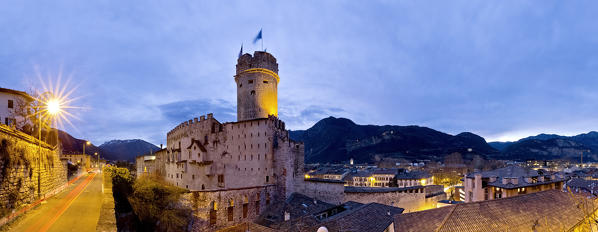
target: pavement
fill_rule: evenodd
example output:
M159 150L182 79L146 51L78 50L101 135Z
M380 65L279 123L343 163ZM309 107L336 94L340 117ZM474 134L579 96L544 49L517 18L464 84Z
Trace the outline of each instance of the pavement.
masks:
M8 225L8 231L33 232L43 232L74 231L78 232L89 231L95 231L100 215L100 211L102 204L102 179L101 174L92 173L83 175L70 185L61 193L48 199L34 209L26 213L14 222Z

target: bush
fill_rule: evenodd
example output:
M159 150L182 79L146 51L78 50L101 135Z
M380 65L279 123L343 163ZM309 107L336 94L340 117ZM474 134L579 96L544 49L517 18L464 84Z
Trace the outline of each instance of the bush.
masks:
M187 209L178 203L182 194L188 191L169 184L159 177L151 176L152 177L145 176L138 179L133 186L133 194L128 198L135 213L138 217L142 224L144 231L185 231L190 213L189 209Z

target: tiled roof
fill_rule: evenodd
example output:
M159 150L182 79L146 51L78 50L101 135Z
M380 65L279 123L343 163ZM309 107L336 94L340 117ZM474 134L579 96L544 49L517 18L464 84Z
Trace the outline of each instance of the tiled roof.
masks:
M346 206L347 210L322 220L316 219L313 215L309 215L290 221L284 222L277 229L281 231L306 232L315 232L320 227L326 227L330 231L357 232L382 232L393 223L393 216L402 213L404 209L385 205L377 203L372 203L361 205L352 203Z
M421 189L426 187L424 186L415 186L399 188L400 187L363 187L345 186L344 192L347 193L357 193L378 192L393 192L409 190L416 189Z
M330 208L335 207L335 205L326 202L320 201L298 193L293 193L286 201L282 202L277 202L273 204L264 211L256 221L258 223L262 225L268 226L272 224L277 223L284 221L284 212L290 213L290 218L293 219L301 217L306 215L310 215Z
M515 177L528 177L539 176L538 171L531 169L521 167L514 165L508 165L510 166L489 171L477 172L475 172L467 174L468 179L469 178L473 178L476 174L481 174L482 178L495 177L510 177L508 178Z
M327 179L317 178L307 178L303 180L306 181L317 182L332 183L343 184L347 182L340 180Z
M583 198L574 198L568 193L556 190L550 190L501 199L459 204L423 211L398 215L394 219L395 231L436 231L440 232L453 231L457 232L484 231L565 231L573 227L584 218L583 207L578 207ZM588 207L590 211L597 209L594 207Z
M583 189L595 195L598 194L598 181L596 180L587 180L579 178L574 178L567 182L567 187Z
M222 229L216 231L218 232L249 232L247 231L254 232L275 232L276 230L250 222L243 222L245 223L241 223L234 226L229 227Z
M422 179L431 177L431 174L427 172L423 171L412 171L410 172L400 173L397 175L397 179Z

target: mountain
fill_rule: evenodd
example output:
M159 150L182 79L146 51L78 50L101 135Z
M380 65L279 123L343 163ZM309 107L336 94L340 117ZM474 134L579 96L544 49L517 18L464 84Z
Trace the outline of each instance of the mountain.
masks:
M52 129L50 134L45 131L42 132L42 140L47 142L48 144L55 145L57 144L57 137L59 142L60 141L64 154L79 154L83 153L83 146L88 141L84 140L75 138L66 132L61 130L56 129ZM92 144L86 145L85 150L85 154L92 154L96 152L100 152L99 148Z
M132 139L130 140L113 140L106 142L99 146L99 147L102 152L102 157L111 160L120 160L135 161L135 157L141 155L149 153L150 151L154 152L160 149L160 148L150 143L140 139Z
M528 160L535 159L540 160L563 159L579 161L583 152L584 160L594 161L598 161L598 132L593 131L591 132L574 136L564 136L552 134L541 134L524 138L514 142L492 142L488 144L501 151L501 155L503 159L524 160Z
M487 144L484 138L469 132L465 132L454 136L425 127L413 126L400 126L386 125L382 126L372 125L358 125L346 118L339 118L329 117L319 121L308 130L289 131L291 139L305 142L305 161L309 163L320 162L345 162L352 158L357 162L372 162L379 157L391 157L413 159L441 159L447 154L458 151L463 152L472 149L468 154L491 154L499 152Z

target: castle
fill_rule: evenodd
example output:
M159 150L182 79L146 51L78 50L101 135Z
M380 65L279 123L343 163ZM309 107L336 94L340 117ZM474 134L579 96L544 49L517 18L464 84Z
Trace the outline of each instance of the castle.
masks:
M254 55L246 54L239 57L236 69L235 81L237 86L237 121L221 123L211 114L183 122L167 133L167 147L156 155L156 162L158 171L169 183L192 191L195 211L194 216L199 220L193 225L195 229L214 229L254 220L271 202L285 199L303 186L304 144L289 140L289 135L284 122L278 119L277 88L280 79L278 75L278 65L275 57L266 52L256 51Z

